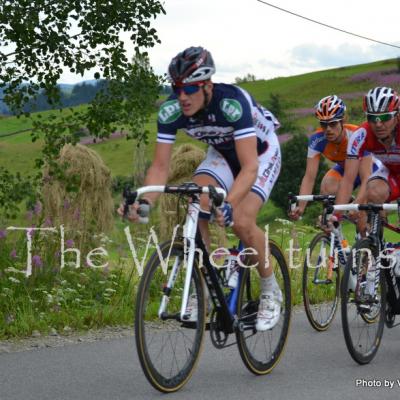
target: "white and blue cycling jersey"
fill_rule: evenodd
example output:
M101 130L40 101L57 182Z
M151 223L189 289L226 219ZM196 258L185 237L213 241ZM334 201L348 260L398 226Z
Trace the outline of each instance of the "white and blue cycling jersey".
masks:
M234 141L253 136L257 136L257 147L258 155L262 154L268 149L269 145L277 145L278 141L274 131L279 127L279 123L275 116L266 109L256 103L249 93L239 87L228 84L214 84L212 98L204 114L199 118L184 116L180 108L179 102L175 94L171 95L161 106L158 115L158 131L157 142L174 144L177 132L180 128L188 135L209 145L222 154L230 166L235 176L241 168L236 155Z
M158 115L158 129L157 142L161 143L174 144L178 130L182 130L188 135L209 145L209 150L206 158L196 171L194 175L207 174L211 176L228 192L241 168L235 149L235 141L250 137L257 136L257 151L259 158L259 166L258 177L251 190L258 194L264 202L267 200L279 174L280 168L280 147L275 131L280 125L275 116L265 108L257 104L248 92L236 86L228 84L214 84L212 98L206 109L198 116L187 117L182 112L177 97L174 93L161 105Z

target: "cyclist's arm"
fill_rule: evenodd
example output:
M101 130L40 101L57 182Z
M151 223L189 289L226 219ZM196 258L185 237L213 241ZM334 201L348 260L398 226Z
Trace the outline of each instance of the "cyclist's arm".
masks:
M347 204L351 197L355 180L359 171L360 159L351 159L347 158L345 161L344 175L340 182L340 186L338 192L336 196L336 204Z
M361 183L355 200L354 203L358 204L365 203L367 199L366 196L366 192L367 182L372 172L373 159L371 155L370 156L366 156L361 159L359 166L359 174L361 181Z
M312 194L316 178L318 172L320 157L316 156L314 157L307 157L307 161L305 174L302 180L299 193L301 195L307 195ZM307 201L299 201L299 210L300 214L303 214L306 207Z
M244 199L245 196L249 193L251 188L256 180L259 166L257 150L257 140L256 136L252 136L235 141L235 147L241 167L240 171L234 182L232 187L226 199L231 204L233 208Z
M171 156L172 152L173 144L165 143L161 143L157 142L156 144L154 156L152 164L148 170L145 178L144 185L165 185L168 180L169 169ZM149 200L152 205L160 195L159 193L148 193L143 197L148 200Z

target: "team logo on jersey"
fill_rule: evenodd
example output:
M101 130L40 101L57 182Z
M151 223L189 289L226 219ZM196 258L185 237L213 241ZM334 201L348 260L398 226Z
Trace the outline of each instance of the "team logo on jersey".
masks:
M223 99L220 104L221 109L224 115L229 122L234 122L238 121L241 117L243 112L241 104L236 100L234 99Z
M351 139L353 139L350 145L350 154L353 155L358 155L360 148L364 142L366 135L366 131L364 130L360 130L355 134L353 135Z
M180 116L182 112L179 104L178 100L169 100L171 101L167 101L161 105L158 115L158 118L161 123L166 124L171 123L177 120Z

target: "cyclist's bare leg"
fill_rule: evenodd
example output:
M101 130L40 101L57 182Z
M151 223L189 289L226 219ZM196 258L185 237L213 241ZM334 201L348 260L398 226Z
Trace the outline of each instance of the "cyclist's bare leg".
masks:
M233 230L235 234L239 237L246 247L256 249L257 255L253 257L254 259L261 277L266 278L272 275L273 269L268 267L272 264L266 260L265 249L265 232L256 225L256 218L258 213L263 204L262 199L256 194L251 192L233 209L233 217L234 221Z
M203 219L199 219L199 227L201 235L207 251L210 251L211 241L208 221ZM220 187L219 186L215 179L208 175L200 174L193 177L193 182L200 186L205 186L212 185L216 187ZM204 194L205 195L201 195L200 201L200 205L201 209L205 211L209 211L209 199L208 195Z
M367 185L366 196L367 202L372 203L385 203L389 199L390 195L390 188L388 183L385 179L376 178L368 181ZM362 236L365 236L367 228L367 220L366 222L367 217L365 216L362 227L360 227ZM386 218L386 213L383 211L380 212L382 218Z
M325 175L321 182L320 190L320 194L325 195L336 195L340 185L340 180L335 177L327 175Z
M388 200L390 194L390 190L388 182L383 179L371 179L367 184L367 202L378 203L383 203Z

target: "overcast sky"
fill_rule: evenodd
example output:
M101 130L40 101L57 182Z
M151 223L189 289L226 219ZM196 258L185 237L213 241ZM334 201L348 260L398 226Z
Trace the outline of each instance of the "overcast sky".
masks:
M242 77L249 73L253 74L259 79L268 79L280 76L289 76L324 69L370 62L400 56L400 49L388 47L342 33L304 20L267 6L255 0L165 0L166 15L159 16L153 24L162 42L149 51L151 64L157 74L162 74L166 72L170 59L180 51L189 46L204 46L212 53L217 69L214 82L233 82L236 77ZM271 0L271 3L291 11L336 27L385 42L400 45L400 0L366 0L362 1L350 0ZM81 77L65 74L62 81L70 83L80 81ZM128 49L132 47L127 39L126 44Z

